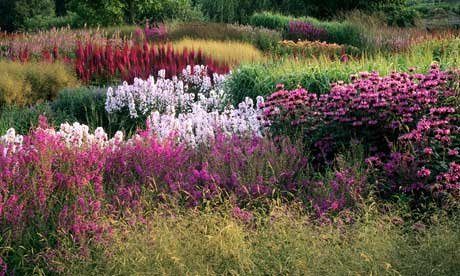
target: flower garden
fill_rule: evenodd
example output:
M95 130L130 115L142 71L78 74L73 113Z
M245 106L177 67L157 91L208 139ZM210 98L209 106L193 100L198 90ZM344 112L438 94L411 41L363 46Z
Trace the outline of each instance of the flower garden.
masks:
M420 26L402 27L375 24L375 17L359 12L350 12L345 18L333 19L287 16L272 12L254 12L242 24L202 21L190 22L166 21L156 24L98 28L59 28L30 32L3 33L0 39L0 275L93 275L183 275L247 274L252 275L334 275L357 274L396 275L458 275L460 271L460 35L456 28L427 29Z

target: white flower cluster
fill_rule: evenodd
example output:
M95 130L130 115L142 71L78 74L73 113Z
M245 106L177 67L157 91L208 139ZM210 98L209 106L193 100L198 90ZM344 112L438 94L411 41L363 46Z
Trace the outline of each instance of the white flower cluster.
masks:
M197 65L192 68L189 64L184 70L183 68L181 77L185 83L186 83L190 86L198 88L200 92L205 94L212 90L223 90L223 86L226 79L227 79L228 75L224 75L215 73L213 74L212 79L208 74L206 66L202 65Z
M209 77L207 73L207 67L203 66L195 66L192 70L191 66L187 66L180 78L174 77L171 79L165 79L165 71L161 70L156 81L152 76L145 80L136 78L133 84L129 85L125 82L120 86L114 90L113 88L108 88L105 108L108 113L121 112L128 110L131 118L136 118L149 115L152 111L165 112L167 108L173 106L176 112L191 112L193 104L198 102L207 109L216 107L222 104L224 94L222 87L227 75L222 75L214 74L213 78Z
M3 150L3 156L6 156L7 152L10 147L13 152L15 151L19 148L20 148L23 142L23 136L21 135L16 134L16 133L15 129L11 128L10 128L4 136L0 136L0 144L1 144L5 146Z
M108 135L107 134L102 127L98 127L94 132L94 134L90 132L89 127L86 125L76 122L71 125L67 123L61 125L59 130L49 129L49 133L57 136L61 138L65 141L67 145L72 146L77 146L79 147L96 145L102 147L113 145L117 145L123 142L124 137L121 131L116 132L116 133L112 139L108 139Z
M180 142L184 142L193 147L213 139L218 132L230 135L233 134L248 134L261 136L263 129L263 122L259 121L262 111L259 107L264 98L258 96L256 106L250 98L246 98L245 102L239 104L238 109L236 109L231 106L220 112L218 110L208 111L198 104L193 104L192 112L188 113L180 113L177 117L174 112L168 112L162 115L157 111L153 112L147 120L147 126L150 131L160 139L174 137L178 138Z
M102 148L110 146L115 147L121 144L124 140L124 134L120 131L117 132L112 139L108 139L107 133L100 127L96 129L94 133L91 133L88 126L76 122L71 125L67 123L61 125L59 130L55 130L51 128L45 130L49 134L61 138L69 147L98 146ZM9 129L6 135L0 137L0 143L6 146L3 153L5 157L8 147L14 152L22 147L23 139L23 135L17 135L14 129Z

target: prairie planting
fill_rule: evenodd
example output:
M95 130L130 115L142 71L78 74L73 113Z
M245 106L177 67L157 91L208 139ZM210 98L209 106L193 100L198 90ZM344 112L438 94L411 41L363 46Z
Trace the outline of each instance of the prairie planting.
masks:
M73 0L63 6L59 1L31 2L15 0L13 5L0 3L0 10L16 16L0 18L0 83L0 275L189 275L362 275L459 275L460 141L460 39L455 24L434 25L429 19L441 12L455 18L456 10L443 4L390 1L384 4L328 1L308 1L309 6L297 1L262 1L250 4L244 1L135 1L129 5L119 0L104 4ZM436 13L426 9L427 5L440 8Z

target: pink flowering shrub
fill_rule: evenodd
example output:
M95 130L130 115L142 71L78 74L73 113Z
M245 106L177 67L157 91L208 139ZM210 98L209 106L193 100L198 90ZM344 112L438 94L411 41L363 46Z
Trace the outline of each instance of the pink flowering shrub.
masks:
M459 194L452 189L455 185L444 185L441 180L448 174L448 179L455 179L447 171L455 172L455 165L449 169L449 163L458 162L458 151L460 147L458 109L454 99L459 96L454 84L459 79L453 74L440 70L437 65L433 65L427 74L395 73L383 77L374 72L370 73L363 72L358 76L353 76L350 84L337 83L333 85L329 93L321 95L314 94L300 88L293 91L280 90L271 95L262 105L264 116L270 123L274 130L296 135L301 135L317 157L316 161L325 161L334 159L334 153L354 140L360 140L367 149L369 156L368 162L380 171L383 177L384 189L393 193L412 193L416 191L438 195L441 190L451 195ZM416 197L421 195L417 192Z
M104 202L103 173L105 158L104 150L97 146L75 147L69 147L62 138L47 130L47 126L42 122L42 127L35 130L25 137L20 147L13 144L0 144L0 234L10 239L0 241L3 246L35 245L36 250L50 246L57 246L55 240L63 233L68 233L76 243L83 247L92 241L102 240L109 229L101 218L102 208Z

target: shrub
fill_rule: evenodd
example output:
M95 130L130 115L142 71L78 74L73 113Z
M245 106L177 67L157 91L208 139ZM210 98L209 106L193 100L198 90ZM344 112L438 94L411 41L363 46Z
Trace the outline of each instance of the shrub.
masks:
M54 28L61 28L69 26L73 28L78 27L77 15L71 12L65 16L56 17L54 16L35 16L31 18L26 18L24 24L24 29L28 31L47 30Z
M141 22L146 19L149 19L153 22L157 22L175 20L187 22L203 20L203 13L197 8L192 5L192 1L188 0L141 0L133 4L134 7L126 6L127 14L126 18L130 18L130 23Z
M120 24L124 22L124 3L119 0L95 0L97 1L89 0L70 0L67 7L68 7L69 11L74 12L77 16L77 21L79 25L98 26L104 26L115 25Z
M52 111L52 116L49 116L51 122L58 126L64 123L79 122L83 124L88 125L90 129L94 131L98 127L104 127L110 136L114 135L117 130L122 130L122 126L113 122L109 121L108 115L105 110L105 89L101 88L82 87L80 88L71 89L67 88L59 92L55 100L50 103L50 107Z
M419 18L420 20L420 15L417 10L411 7L405 7L398 5L385 5L379 9L384 13L386 20L387 24L391 26L406 27L412 27L417 25Z
M49 18L54 16L54 4L52 0L2 0L0 3L0 29L8 31L15 31L15 30L27 28L28 24L28 20L32 18Z
M456 177L457 167L456 161L459 155L460 141L458 137L460 130L455 114L457 106L449 102L459 95L455 89L458 82L457 76L441 70L434 64L429 72L424 74L393 73L388 76L381 77L376 73L361 72L359 77L353 75L351 84L334 83L330 92L319 96L302 89L291 91L281 90L271 95L263 105L264 113L276 133L287 130L291 133L301 131L308 147L315 146L327 160L327 155L335 152L335 147L348 145L353 139L359 139L371 154L371 163L382 169L382 173L388 177L381 185L385 193L395 194L406 193L413 195L417 204L424 199L419 193L425 194L432 198L439 200L452 197L454 201L459 200L458 185L451 185L440 182L446 172L447 178Z
M51 100L56 97L58 93L62 88L75 86L78 84L75 78L64 64L58 63L49 64L47 63L34 63L24 64L13 62L2 61L0 64L0 104L5 104L10 105L14 104L22 106L36 103L38 101Z
M288 17L284 16L280 14L276 14L268 12L265 12L261 13L256 13L251 16L250 20L250 24L257 27L261 27L271 29L282 31L284 31L286 27L289 23L291 19Z
M251 1L229 0L197 0L196 3L207 17L212 21L218 22L233 23L246 23L250 15L259 10L267 6L266 1Z

